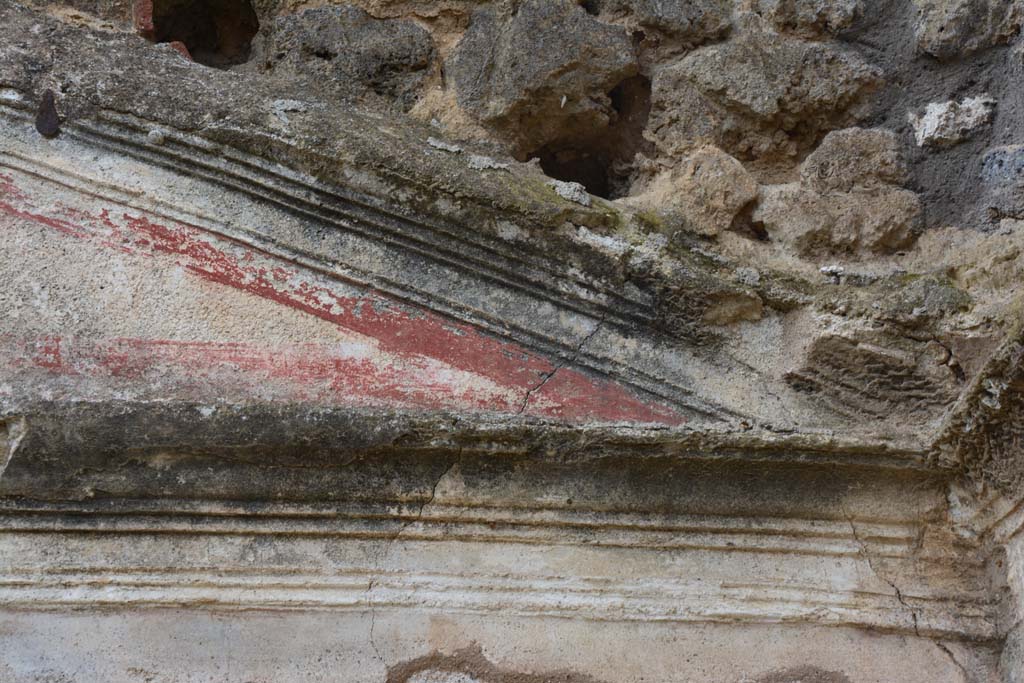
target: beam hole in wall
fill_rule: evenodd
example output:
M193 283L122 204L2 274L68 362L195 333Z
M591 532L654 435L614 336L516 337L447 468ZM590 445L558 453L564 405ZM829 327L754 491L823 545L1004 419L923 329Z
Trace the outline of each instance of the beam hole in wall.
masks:
M250 0L152 0L154 40L159 43L183 43L194 61L217 68L226 68L232 65L244 63L249 57L251 42L260 27Z
M592 194L607 199L614 199L628 194L635 155L644 152L649 145L642 136L650 113L651 82L648 78L638 75L624 80L608 93L613 112L610 124L598 130L584 131L567 131L566 135L522 156L526 159L536 159L547 176L555 179L580 183Z

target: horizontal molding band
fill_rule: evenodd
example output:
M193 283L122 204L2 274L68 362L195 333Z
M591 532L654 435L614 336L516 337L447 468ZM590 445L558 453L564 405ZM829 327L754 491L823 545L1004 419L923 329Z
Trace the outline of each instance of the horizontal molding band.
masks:
M423 505L315 506L248 506L244 508L205 503L164 501L141 505L134 503L107 508L69 504L21 506L15 501L0 501L0 530L25 533L84 533L262 535L376 539L393 537L400 532L405 540L564 545L670 550L707 549L735 552L773 552L833 556L857 556L869 545L873 556L897 559L913 555L917 560L976 564L959 552L932 553L917 547L921 524L850 519L837 520L776 517L738 517L691 514L677 515L605 512L593 510L450 504L435 500ZM965 541L960 551L968 551L974 547Z
M811 586L756 583L733 585L694 582L640 580L630 583L573 579L470 575L427 575L367 568L329 576L249 574L179 573L80 575L72 571L28 577L7 573L0 575L0 607L12 609L65 609L111 607L192 607L208 609L335 610L416 609L560 617L605 621L733 622L780 623L790 621L828 625L851 625L901 632L985 640L997 637L993 623L994 606L983 601L973 602L963 598L932 598L903 593L900 600L892 593L830 591Z

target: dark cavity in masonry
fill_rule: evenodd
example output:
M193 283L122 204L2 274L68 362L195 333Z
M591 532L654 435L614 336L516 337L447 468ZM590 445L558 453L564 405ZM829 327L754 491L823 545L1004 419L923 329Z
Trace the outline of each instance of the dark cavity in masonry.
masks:
M624 80L608 93L611 102L612 120L607 127L596 130L567 130L566 135L526 154L517 156L538 160L545 174L555 179L580 183L593 195L613 200L628 194L630 176L634 168L634 159L637 154L643 154L648 146L643 137L650 111L651 81L644 76L638 75Z
M258 18L249 0L153 0L153 20L155 41L161 43L178 41L184 44L195 62L218 68L224 68L246 62L249 57L252 40L259 28Z

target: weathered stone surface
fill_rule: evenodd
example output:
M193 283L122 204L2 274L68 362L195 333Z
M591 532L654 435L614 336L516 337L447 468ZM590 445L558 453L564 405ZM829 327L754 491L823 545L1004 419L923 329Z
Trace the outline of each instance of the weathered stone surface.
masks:
M758 204L753 213L753 220L763 224L769 235L790 244L798 253L810 257L842 254L848 257L894 252L910 246L920 229L921 203L915 192L897 187L906 177L906 170L893 135L885 131L858 129L831 132L801 166L799 183L764 187Z
M736 629L723 623L652 625L639 635L635 624L604 624L570 653L563 646L578 637L578 625L567 619L532 620L511 614L498 618L462 613L431 619L379 609L374 632L391 636L376 639L380 657L395 665L382 664L365 634L366 612L257 612L246 615L246 628L225 624L229 619L218 613L170 609L68 614L15 613L6 621L12 629L2 642L7 652L19 652L19 662L0 671L11 677L42 668L49 676L133 683L141 676L160 674L171 680L210 679L231 683L261 680L286 681L297 670L310 673L295 679L329 683L338 670L352 671L350 680L362 682L429 683L516 683L615 683L630 680L631 673L646 668L653 675L719 675L724 683L846 683L857 679L959 681L960 669L928 639L907 638L904 647L847 628L817 629L788 624ZM785 655L763 646L764 642L798 642L808 658L818 665L790 666ZM681 640L705 644L682 654L667 648L656 659L647 652L650 642L669 643ZM65 662L53 662L47 643L65 641ZM564 645L539 645L526 635L538 629ZM142 648L113 647L117 641L148 644ZM608 653L622 648L623 656L609 658ZM468 657L466 653L484 650L480 657ZM438 671L441 678L422 678Z
M659 68L654 74L651 121L652 139L665 154L672 156L696 141L711 141L741 159L792 156L814 143L815 135L856 119L855 106L864 95L881 82L881 72L855 55L839 51L830 46L768 31L755 19L748 17L748 28L728 42L699 48L679 61Z
M624 29L599 22L570 0L523 0L511 15L496 7L485 7L474 13L468 30L447 62L446 71L457 94L459 104L474 117L498 130L501 135L523 149L533 150L557 139L607 127L615 115L609 93L618 84L637 73L638 66L631 42Z
M920 115L911 113L908 117L914 128L915 140L919 146L928 145L940 146L957 144L967 139L981 128L991 123L994 116L996 101L990 97L984 95L966 98L960 102L954 101L939 103L929 103Z
M981 172L984 194L984 205L990 216L995 219L1024 217L1024 145L1007 145L987 150L983 156Z
M748 31L729 43L702 48L683 59L679 66L692 82L706 95L718 98L725 106L746 112L761 120L770 120L787 114L793 117L811 117L815 114L839 114L867 87L879 80L880 72L854 56L842 54L822 45L774 35L770 33Z
M1006 297L1012 295L1015 285L1024 274L1024 221L1003 220L997 231L981 233L956 227L926 231L921 237L914 254L914 260L908 265L916 272L934 272L941 273L950 278L966 291L977 291L983 301L997 307L1006 304Z
M851 26L856 18L862 15L864 8L864 0L755 0L754 10L767 17L779 30L795 33L809 37L813 37L836 33Z
M564 199L586 206L591 206L591 200L585 189L581 184L556 180L552 180L551 184L557 194Z
M256 67L280 79L305 83L308 89L328 89L338 96L359 100L368 96L387 104L393 103L403 110L409 110L418 98L425 79L430 75L435 55L432 39L427 31L409 20L377 20L358 7L345 5L314 8L278 17L260 31L254 45L253 63Z
M922 413L926 414L936 405L948 404L958 394L959 386L954 370L946 364L948 353L937 343L907 341L897 347L873 330L840 325L836 329L818 338L810 345L804 365L787 376L795 386L835 403L841 410L878 416L883 416L896 410L912 415Z
M916 34L919 50L940 59L947 60L967 55L1005 42L1019 33L1024 17L1024 8L1018 0L914 0L918 13Z
M732 0L702 0L695 2L667 2L663 0L597 0L590 4L602 14L606 12L613 16L623 15L640 27L660 31L688 46L694 46L725 36L731 29Z
M867 190L886 185L900 185L908 179L907 168L894 133L885 130L852 128L829 133L814 152L808 156L800 168L801 182L817 192Z
M801 185L789 184L764 187L760 202L753 215L754 220L763 224L768 234L789 244L800 254L810 258L837 255L856 257L872 253L891 253L909 246L915 237L915 228L919 225L921 209L919 200L913 192L900 189L881 190L872 194L870 202L864 201L864 197L849 193L820 194Z
M654 178L643 193L624 202L661 214L669 226L713 238L730 227L738 214L758 197L758 184L739 161L714 146L706 146L697 150L681 162L679 166Z

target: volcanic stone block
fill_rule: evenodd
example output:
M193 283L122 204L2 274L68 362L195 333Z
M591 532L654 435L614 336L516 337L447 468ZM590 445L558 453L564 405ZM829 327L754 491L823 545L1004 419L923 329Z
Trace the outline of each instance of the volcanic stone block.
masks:
M576 132L582 134L607 127L616 116L609 93L617 84L639 72L631 41L625 29L600 22L569 0L525 0L510 18L494 7L486 7L474 13L469 28L446 65L446 71L457 92L459 105L475 118L495 129L523 150L532 150Z
M346 5L321 7L279 17L255 41L255 63L270 71L308 83L315 89L327 89L345 99L375 98L407 110L413 106L434 61L435 51L431 34L410 20L376 19L360 8Z

